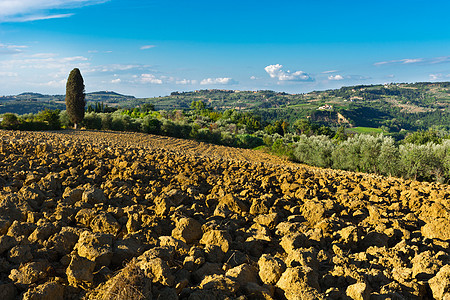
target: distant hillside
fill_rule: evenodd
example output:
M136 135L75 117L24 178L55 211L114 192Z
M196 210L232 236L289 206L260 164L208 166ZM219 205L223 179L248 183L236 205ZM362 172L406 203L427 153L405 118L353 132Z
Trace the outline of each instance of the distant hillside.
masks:
M250 111L261 116L263 120L271 121L277 119L282 119L292 122L300 118L309 118L314 121L332 126L338 126L342 124L353 127L382 127L386 130L394 132L404 129L409 130L425 129L434 126L440 126L450 130L450 82L429 83L425 82L411 84L403 83L379 85L364 85L345 87L339 89L322 91L315 91L303 94L290 94L266 90L258 91L217 90L201 90L189 92L173 92L170 96L149 98L136 98L132 96L124 95L111 91L103 91L87 93L86 97L87 103L101 102L109 106L133 108L149 102L158 110L189 109L193 101L202 101L210 108L216 110L224 110L231 109L243 111ZM64 95L43 95L35 93L24 93L19 95L0 97L0 113L11 112L20 114L29 113L35 113L46 108L55 109L65 109Z
M65 110L65 95L45 95L37 93L27 92L18 95L6 96L0 97L0 114L8 112L15 113L20 115L30 113L36 113L45 109L56 109ZM115 106L119 103L134 100L135 96L122 95L118 93L110 91L100 91L98 92L86 93L86 99L87 103L98 102L103 102L111 106Z
M202 90L190 92L173 92L170 96L144 99L135 99L120 104L124 107L135 107L145 103L153 103L158 110L188 109L193 101L201 100L206 103L208 107L218 110L234 109L244 111L252 111L262 116L266 120L284 119L292 122L299 118L309 118L315 121L335 126L342 124L348 124L354 126L379 127L383 126L390 131L398 131L402 129L413 130L428 128L434 125L450 127L450 83L445 81L440 83L428 83L372 85L365 85L346 87L334 90L318 91L302 94L290 94L271 91Z
M135 99L135 97L134 96L124 95L111 91L100 91L98 92L86 93L86 101L89 102L102 102L110 104L116 104L121 102L128 101Z

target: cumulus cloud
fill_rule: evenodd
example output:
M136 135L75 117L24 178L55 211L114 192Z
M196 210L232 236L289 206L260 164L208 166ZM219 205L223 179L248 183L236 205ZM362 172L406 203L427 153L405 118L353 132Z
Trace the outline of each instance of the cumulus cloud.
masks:
M334 75L330 75L326 78L328 78L328 80L333 81L352 80L365 80L370 79L370 77L359 75L343 75L338 74Z
M336 74L338 75L332 75L328 76L329 81L330 80L337 81L344 80L344 77L342 75Z
M156 47L156 45L145 45L139 48L142 50L145 50L150 49Z
M163 84L163 81L159 78L152 74L141 74L140 78L140 82L146 84L148 83L153 84Z
M72 16L74 13L52 13L51 10L56 9L70 9L107 2L108 0L4 0L0 2L0 22L23 22L57 18L64 18Z
M450 79L450 74L446 74L438 73L436 74L430 74L429 76L430 80L434 81L441 80L448 80L449 77Z
M111 80L112 85L113 84L117 84L121 82L121 80L122 79L119 78Z
M229 85L236 84L237 82L231 78L227 78L208 78L204 79L199 83L202 85Z
M312 77L306 73L302 71L294 71L296 72L286 71L282 70L283 66L280 64L276 64L274 65L270 65L265 67L265 71L268 73L271 78L276 78L280 81L313 81Z

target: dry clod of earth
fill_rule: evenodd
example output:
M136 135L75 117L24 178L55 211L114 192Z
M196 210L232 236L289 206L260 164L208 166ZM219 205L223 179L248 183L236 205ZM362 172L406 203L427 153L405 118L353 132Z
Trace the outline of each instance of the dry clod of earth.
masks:
M145 134L79 131L47 132L20 132L0 131L0 295L2 299L187 299L227 299L450 299L450 189L448 185L402 180L371 175L313 168L290 163L263 153Z

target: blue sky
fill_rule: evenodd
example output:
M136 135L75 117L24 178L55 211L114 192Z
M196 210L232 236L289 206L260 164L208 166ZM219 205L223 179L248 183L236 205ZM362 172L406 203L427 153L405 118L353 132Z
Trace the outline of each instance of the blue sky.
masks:
M65 80L72 68L79 67L85 80L86 91L111 90L140 97L162 96L174 91L185 91L214 88L222 89L255 90L267 89L296 93L335 88L343 86L392 82L450 81L450 24L447 16L450 9L450 1L395 0L365 1L301 1L234 0L224 1L148 0L0 0L0 95L8 95L29 91L52 94L65 94Z

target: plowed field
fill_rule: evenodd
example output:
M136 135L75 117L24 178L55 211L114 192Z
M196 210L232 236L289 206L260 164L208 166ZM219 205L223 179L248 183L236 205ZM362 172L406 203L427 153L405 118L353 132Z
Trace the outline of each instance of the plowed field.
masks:
M261 152L223 147L192 141L143 134L87 131L27 132L0 131L0 295L2 300L17 299L224 299L450 299L450 186L436 183L424 183L364 174L314 168L295 164Z

